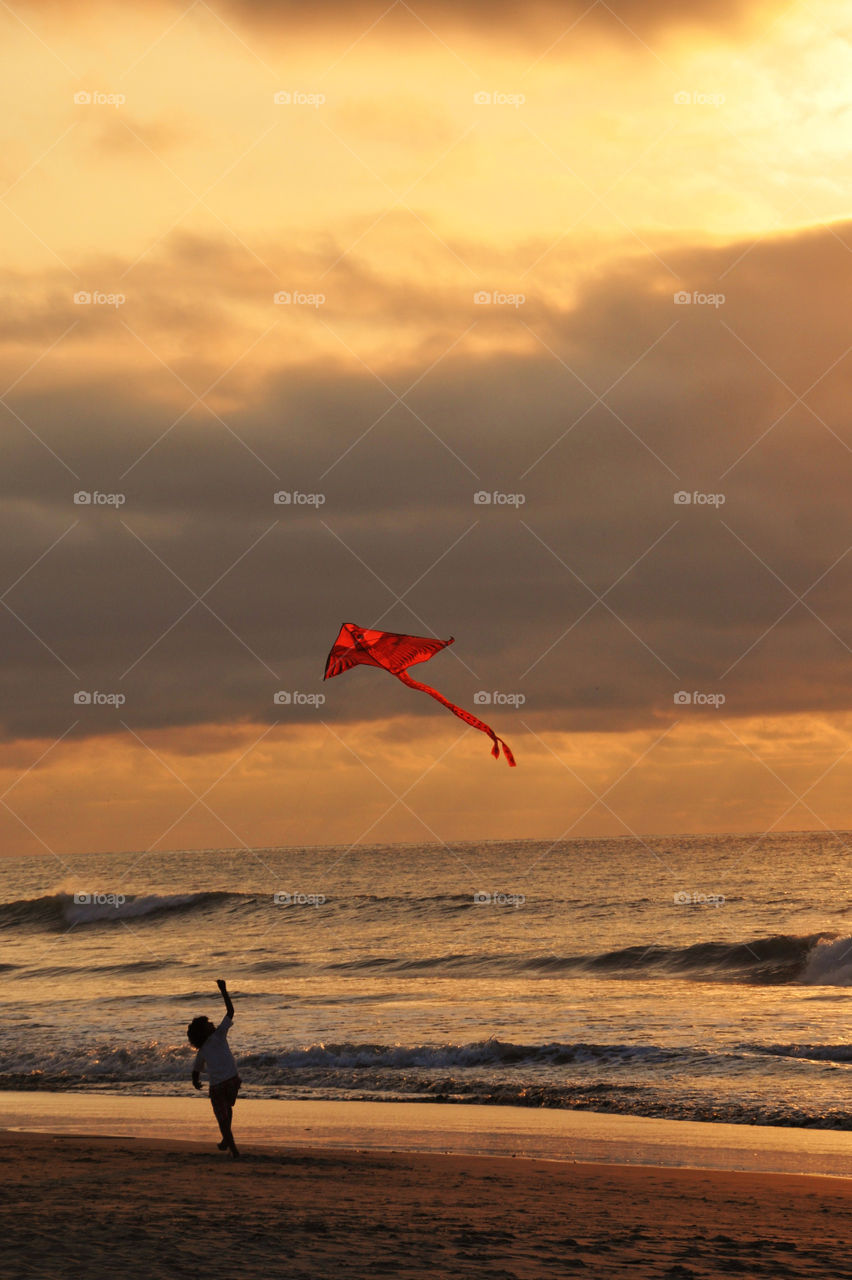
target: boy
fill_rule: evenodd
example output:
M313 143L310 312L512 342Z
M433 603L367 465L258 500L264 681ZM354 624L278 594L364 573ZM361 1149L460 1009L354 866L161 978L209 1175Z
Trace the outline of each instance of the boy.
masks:
M218 1027L214 1027L211 1021L203 1016L195 1017L187 1029L188 1040L198 1050L192 1072L192 1084L197 1090L201 1089L200 1073L205 1069L209 1077L209 1096L223 1139L218 1145L220 1150L230 1150L234 1159L239 1155L231 1130L232 1114L241 1082L236 1065L227 1041L227 1035L233 1021L234 1008L224 980L220 979L216 982L225 1002L226 1014Z

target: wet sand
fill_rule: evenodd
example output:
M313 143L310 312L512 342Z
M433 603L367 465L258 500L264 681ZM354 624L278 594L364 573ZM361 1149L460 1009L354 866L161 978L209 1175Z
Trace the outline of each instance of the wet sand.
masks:
M120 1274L130 1280L160 1280L184 1276L316 1279L328 1277L487 1277L491 1280L526 1280L575 1274L604 1279L627 1276L685 1280L716 1277L852 1278L852 1181L814 1176L562 1162L506 1157L248 1146L236 1163L207 1143L6 1132L0 1146L0 1275L85 1280Z
M586 1163L686 1167L751 1172L810 1174L852 1178L852 1144L846 1131L683 1121L536 1107L457 1105L439 1103L241 1098L236 1109L235 1130L238 1142L247 1146L421 1152L434 1154L507 1156ZM208 1097L188 1088L183 1096L138 1095L133 1093L24 1091L0 1091L0 1129L61 1134L209 1142L217 1132Z

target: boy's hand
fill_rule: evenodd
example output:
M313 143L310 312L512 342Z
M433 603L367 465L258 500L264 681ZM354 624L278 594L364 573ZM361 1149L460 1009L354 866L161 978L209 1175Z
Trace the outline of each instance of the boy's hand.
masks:
M191 1077L193 1086L196 1090L200 1090L202 1087L199 1074L197 1072L193 1072Z
M234 1014L234 1007L227 989L225 980L219 978L217 985L224 1000L227 1015L233 1019Z

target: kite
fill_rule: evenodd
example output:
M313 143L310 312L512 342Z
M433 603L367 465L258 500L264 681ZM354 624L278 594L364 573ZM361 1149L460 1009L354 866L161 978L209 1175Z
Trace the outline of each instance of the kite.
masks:
M336 676L361 663L382 668L412 688L427 693L469 725L487 734L493 742L491 755L499 760L500 746L509 765L514 768L516 763L510 748L489 726L469 712L451 702L434 689L411 678L407 673L407 668L430 659L436 653L454 642L454 638L443 640L375 630L364 629L353 623L344 623L327 659L324 680Z

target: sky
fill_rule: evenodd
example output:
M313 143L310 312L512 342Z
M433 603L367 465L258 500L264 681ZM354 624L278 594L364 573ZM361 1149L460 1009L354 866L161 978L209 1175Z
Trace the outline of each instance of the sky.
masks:
M850 15L841 3L515 3L248 3L43 3L0 9L2 61L0 404L4 451L0 554L0 851L5 854L592 836L852 828L852 527L849 516L852 240L848 147L852 117ZM456 641L413 674L486 719L515 751L517 770L493 763L484 737L383 673L363 666L324 684L324 660L342 622Z

